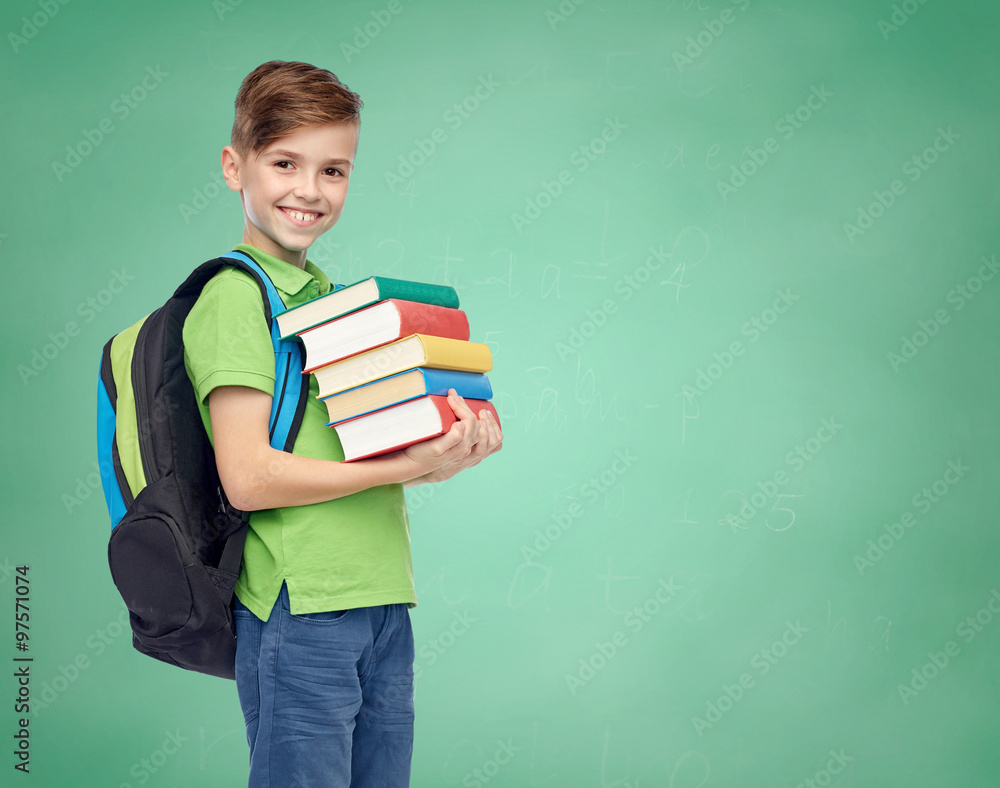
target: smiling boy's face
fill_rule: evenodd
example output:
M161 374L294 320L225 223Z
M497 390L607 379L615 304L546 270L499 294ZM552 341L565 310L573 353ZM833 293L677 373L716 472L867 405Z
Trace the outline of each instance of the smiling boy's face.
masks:
M300 268L305 264L307 249L340 218L348 191L349 180L358 146L358 125L346 123L308 127L271 143L259 153L242 157L229 145L222 152L223 171L230 189L240 191L245 217L243 241Z

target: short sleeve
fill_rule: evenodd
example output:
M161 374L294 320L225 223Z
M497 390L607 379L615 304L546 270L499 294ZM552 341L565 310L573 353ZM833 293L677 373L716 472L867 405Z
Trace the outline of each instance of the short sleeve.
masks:
M183 332L185 365L199 404L206 407L209 393L217 387L230 385L251 387L273 395L275 378L274 351L266 321L261 293L255 281L236 269L224 269L208 282L185 321Z

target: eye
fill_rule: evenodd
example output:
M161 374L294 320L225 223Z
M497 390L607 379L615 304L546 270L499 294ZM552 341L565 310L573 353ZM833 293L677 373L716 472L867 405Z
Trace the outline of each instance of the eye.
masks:
M344 173L340 169L333 167L325 169L325 173L329 175L343 175Z
M275 166L282 169L287 169L292 166L290 162L286 160L282 160L274 163L274 167Z

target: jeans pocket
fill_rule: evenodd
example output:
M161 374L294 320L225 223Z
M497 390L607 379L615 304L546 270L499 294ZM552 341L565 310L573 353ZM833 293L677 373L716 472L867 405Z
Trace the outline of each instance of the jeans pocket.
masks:
M262 622L250 611L237 607L234 613L234 618L237 641L236 658L236 680L239 699L247 726L260 714L260 692L258 670Z
M327 611L314 613L296 614L292 614L292 618L295 620L318 624L333 624L343 621L351 610L336 610L334 611Z

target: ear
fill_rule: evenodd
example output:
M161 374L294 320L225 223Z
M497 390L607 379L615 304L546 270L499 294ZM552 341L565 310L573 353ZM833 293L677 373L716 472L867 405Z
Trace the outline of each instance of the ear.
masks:
M242 161L240 155L230 144L223 148L221 155L221 164L224 177L229 188L234 191L240 191L242 187L240 179L240 170L242 166Z

